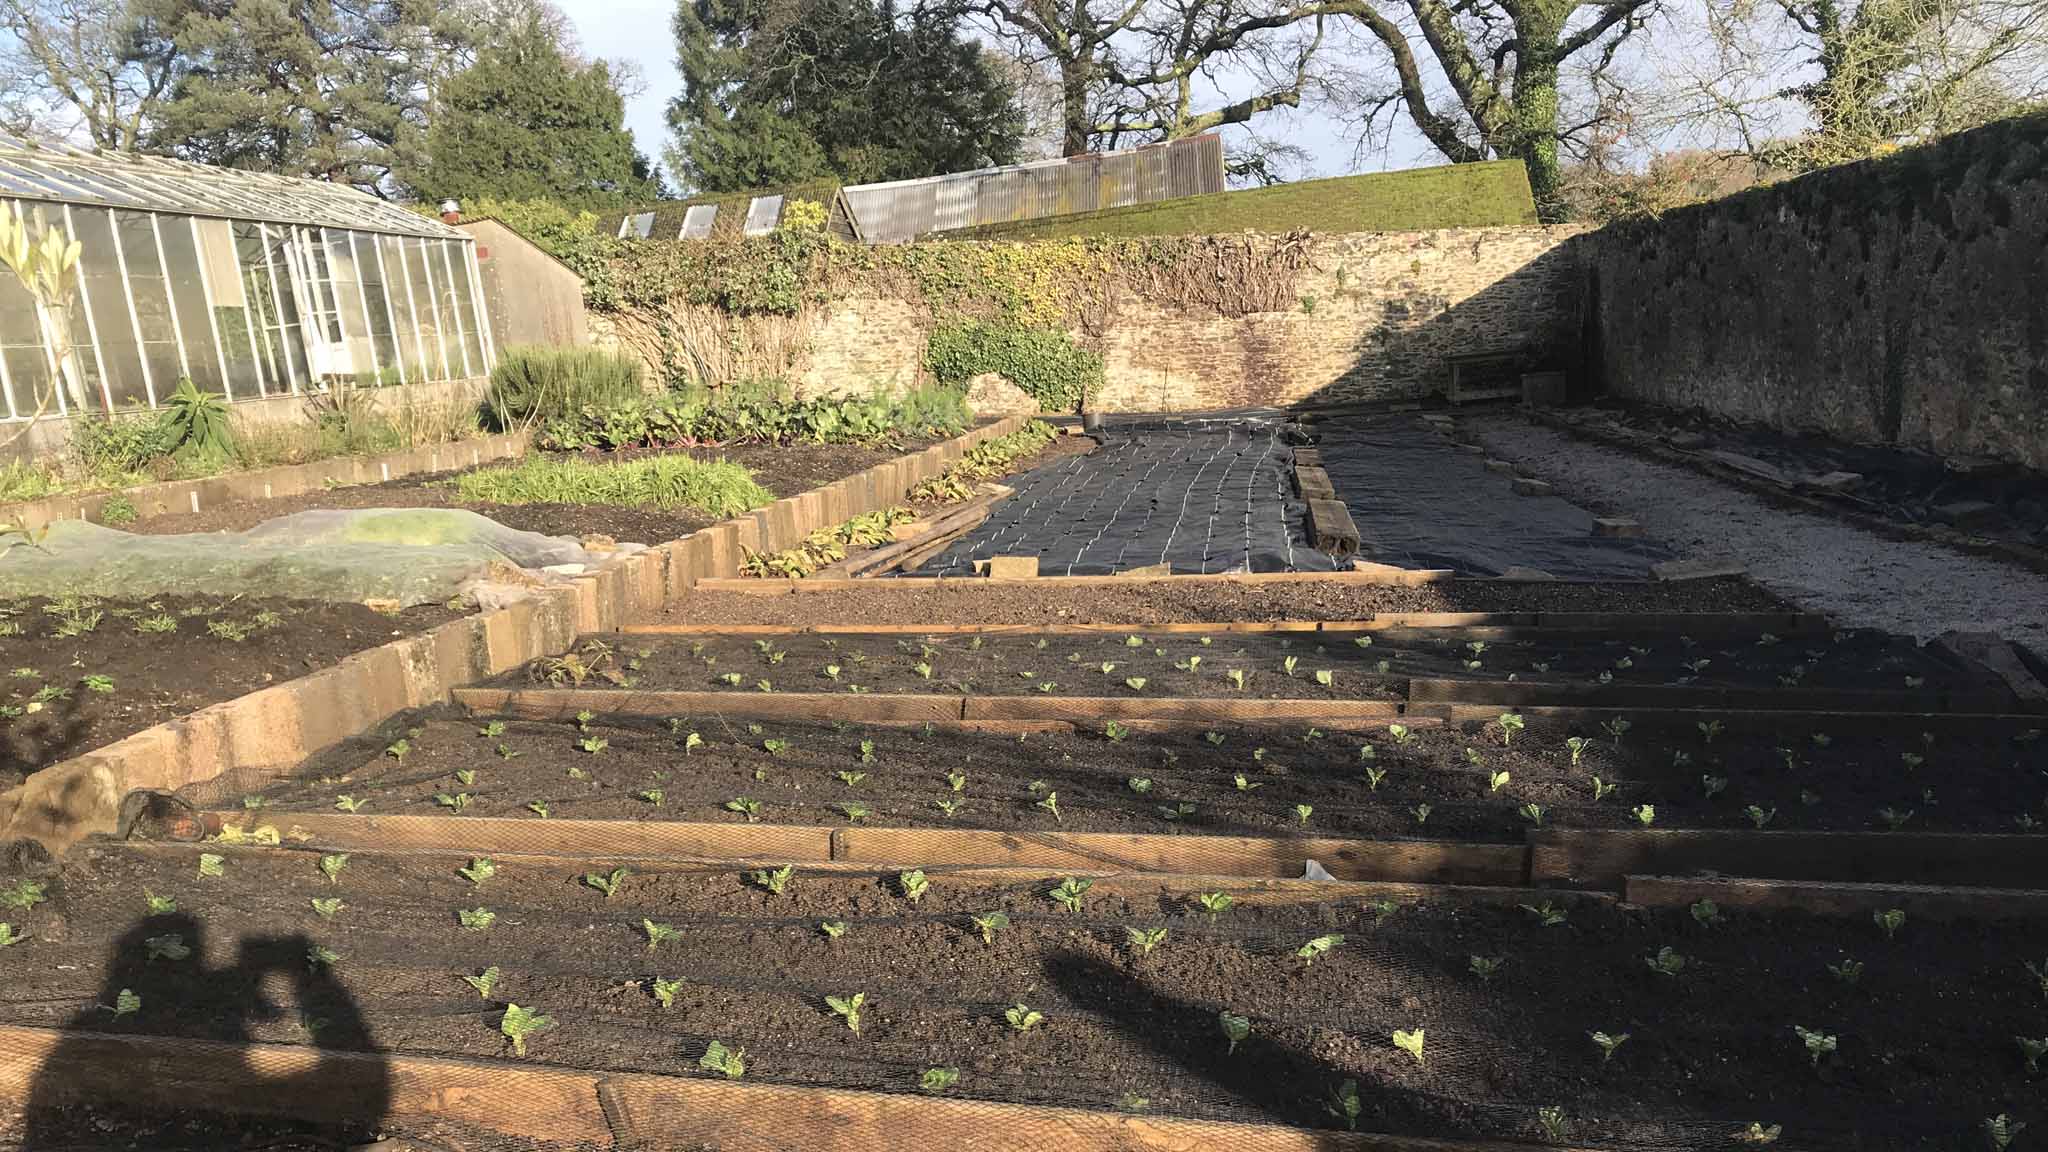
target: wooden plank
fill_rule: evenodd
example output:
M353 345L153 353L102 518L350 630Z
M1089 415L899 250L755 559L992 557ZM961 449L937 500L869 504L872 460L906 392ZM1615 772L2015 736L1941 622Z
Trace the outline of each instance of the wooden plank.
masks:
M610 858L616 856L663 856L694 859L746 859L784 862L831 860L833 829L813 826L722 824L662 821L358 814L278 811L264 813L261 822L278 827L288 842L319 848L393 852L406 851L518 852ZM203 813L209 833L217 833L222 823L246 825L252 817L244 811Z
M1548 829L1528 831L1531 884L1559 883L1618 890L1628 875L1684 875L1701 871L1748 878L1866 883L1912 883L2010 888L2038 884L2048 873L2048 837L1998 834L1758 831L1736 830L1626 830Z
M2040 725L2039 715L1996 712L1923 713L1919 712L1855 712L1797 709L1675 708L1556 706L1518 706L1514 709L1528 719L1542 719L1558 723L1597 723L1618 717L1644 724L1668 725L1690 732L1697 721L1719 718L1733 727L1739 724L1779 726L1795 722L1805 724L1853 724L1876 730L1910 732L1987 723ZM1408 720L1432 719L1451 723L1494 720L1501 712L1502 705L1409 703L1403 713Z
M1556 683L1445 678L1414 678L1409 681L1409 700L1419 703L1457 703L1526 706L1571 705L1598 707L1771 710L1811 710L1888 713L1904 711L1934 713L1956 711L1995 712L2013 705L2008 693L1967 688L1932 692L1880 690Z
M1401 719L1402 707L1398 702L1219 698L1064 697L1038 694L965 698L964 718L971 720L1026 719L1062 720L1097 728L1106 720L1173 721L1188 723L1221 723L1296 722L1343 728L1376 727Z
M1522 884L1527 850L1523 845L1417 841L1009 831L853 827L835 830L834 859L875 864L967 864L996 867L1081 868L1121 871L1298 878L1311 857L1338 879L1509 886Z
M597 1095L597 1075L518 1062L472 1061L343 1051L298 1045L236 1043L0 1026L0 1094L17 1104L105 1106L115 1101L126 1107L181 1116L202 1111L336 1123L406 1118L457 1122L508 1135L611 1148L614 1136Z
M1865 884L1723 878L1694 878L1632 875L1625 878L1624 891L1628 904L1679 908L1709 899L1724 909L1787 910L1858 918L1893 908L1903 910L1911 920L2048 918L2048 891L1903 884Z
M1527 1145L1468 1142L1255 1124L916 1095L797 1087L712 1079L623 1075L606 1078L598 1093L615 1124L619 1148L713 1148L727 1152L870 1152L905 1148L960 1149L975 1152L1526 1152Z
M1012 494L1012 489L1003 488L941 513L916 535L884 545L864 554L822 568L812 576L825 579L871 575L896 567L907 556L935 543L948 541L971 530L987 519L994 504Z
M961 719L964 697L925 695L647 691L615 689L535 689L459 689L452 693L453 702L477 715L499 715L525 719L571 719L584 710L606 717L660 718L709 714L761 718L821 720L841 719L880 724L912 724ZM1028 719L1032 716L991 717L991 719Z
M1358 586L1408 586L1461 582L1442 570L1389 570L1383 568L1363 571L1180 574L1149 579L1106 575L1039 577L1033 584L1054 587L1142 587L1155 583L1168 588L1199 584L1248 585L1329 583ZM849 580L716 578L699 581L701 590L771 595L829 592L848 586ZM903 577L858 585L863 588L884 588L909 592L945 584L952 587L980 580L967 577ZM1604 585L1637 586L1647 581L1602 581Z

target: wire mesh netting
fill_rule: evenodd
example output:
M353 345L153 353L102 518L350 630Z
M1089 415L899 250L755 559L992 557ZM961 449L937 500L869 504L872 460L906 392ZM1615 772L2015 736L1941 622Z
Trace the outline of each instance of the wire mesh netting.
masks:
M1292 455L1283 420L1275 415L1210 419L1109 418L1104 422L1098 451L1063 459L1008 482L1017 494L995 506L988 521L912 574L921 576L966 574L977 560L1004 555L1038 555L1041 575L1091 575L1165 564L1177 573L1332 571L1337 563L1306 545L1303 524L1305 506L1292 494Z
M1206 895L1160 880L1071 877L992 883L964 874L722 868L594 855L583 859L334 853L286 834L280 848L170 845L89 849L12 919L47 963L10 981L0 1022L73 1032L27 1098L26 1124L56 1139L79 1096L105 1105L119 1077L132 1103L183 1092L151 1147L229 1147L224 1131L185 1128L211 1104L351 1131L414 1131L446 1148L585 1147L743 1148L886 1147L979 1131L985 1147L1075 1148L1078 1121L1013 1105L1260 1127L1177 1146L1305 1148L1344 1129L1629 1148L1719 1147L1755 1122L1779 1124L1805 1148L1956 1146L1986 1118L2033 1099L2021 1062L1944 1019L2035 1021L2043 1010L2022 961L2048 952L2048 928L1912 923L1891 937L1878 925L1756 913L1634 910L1554 893L1499 901L1359 895L1300 903L1229 884ZM200 1040L231 1047L116 1069L105 1036ZM1852 952L1861 965L1855 985L1826 975Z

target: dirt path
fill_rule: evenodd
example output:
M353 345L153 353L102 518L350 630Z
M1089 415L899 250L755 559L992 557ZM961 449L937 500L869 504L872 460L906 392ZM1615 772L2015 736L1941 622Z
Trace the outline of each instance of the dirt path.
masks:
M1804 608L1829 614L1843 624L1931 636L1952 629L1992 631L2048 652L2048 578L1931 543L1892 540L1832 518L1785 510L1715 480L1527 423L1516 416L1471 417L1460 422L1496 457L1509 460L1586 506L1638 520L1648 536L1664 541L1684 556L1731 556L1747 564L1756 581Z

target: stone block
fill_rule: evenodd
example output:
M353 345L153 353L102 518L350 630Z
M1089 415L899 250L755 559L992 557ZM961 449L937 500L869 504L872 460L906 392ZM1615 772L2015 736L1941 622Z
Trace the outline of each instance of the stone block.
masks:
M1860 484L1863 478L1862 474L1844 471L1832 471L1824 474L1809 477L1802 481L1803 486L1827 492L1839 492L1848 490Z
M1651 575L1659 581L1676 582L1747 575L1747 566L1731 558L1700 558L1662 562L1651 566Z
M1033 579L1039 575L1039 557L1033 556L999 556L976 562L977 573L993 579Z
M1614 517L1595 517L1593 535L1602 537L1633 538L1643 536L1643 531L1639 523L1631 519Z
M1333 556L1341 557L1355 554L1359 550L1360 538L1358 529L1344 504L1334 499L1309 499L1306 521L1308 535L1314 547Z
M1510 462L1497 459L1487 459L1483 465L1488 472L1505 475L1514 475L1516 470L1514 465Z
M1306 500L1335 500L1337 495L1333 483L1325 470L1319 467L1304 467L1297 465L1295 472L1296 491Z
M1497 576L1498 580L1516 582L1545 582L1554 581L1558 579L1553 573L1537 568L1518 566L1511 566Z
M1546 496L1553 494L1553 488L1549 483L1528 477L1517 477L1512 484L1512 489L1516 494L1526 496Z

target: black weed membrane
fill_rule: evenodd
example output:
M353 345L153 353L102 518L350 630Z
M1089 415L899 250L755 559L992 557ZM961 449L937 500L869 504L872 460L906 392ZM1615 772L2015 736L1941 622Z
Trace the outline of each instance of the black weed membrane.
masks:
M1276 413L1197 419L1139 417L1105 420L1099 450L1036 469L1013 482L1017 495L998 504L987 522L912 574L919 576L971 574L975 561L1003 555L1038 555L1043 575L1098 575L1167 563L1174 573L1333 571L1339 564L1307 545L1303 526L1305 507L1292 486L1293 454L1284 417Z
M1482 456L1462 451L1414 416L1354 416L1318 422L1316 432L1324 467L1359 528L1362 556L1373 561L1406 568L1449 569L1463 576L1496 577L1512 567L1535 568L1567 580L1645 579L1650 564L1674 558L1669 549L1647 540L1595 536L1593 514L1555 495L1517 495L1512 477L1487 471Z

